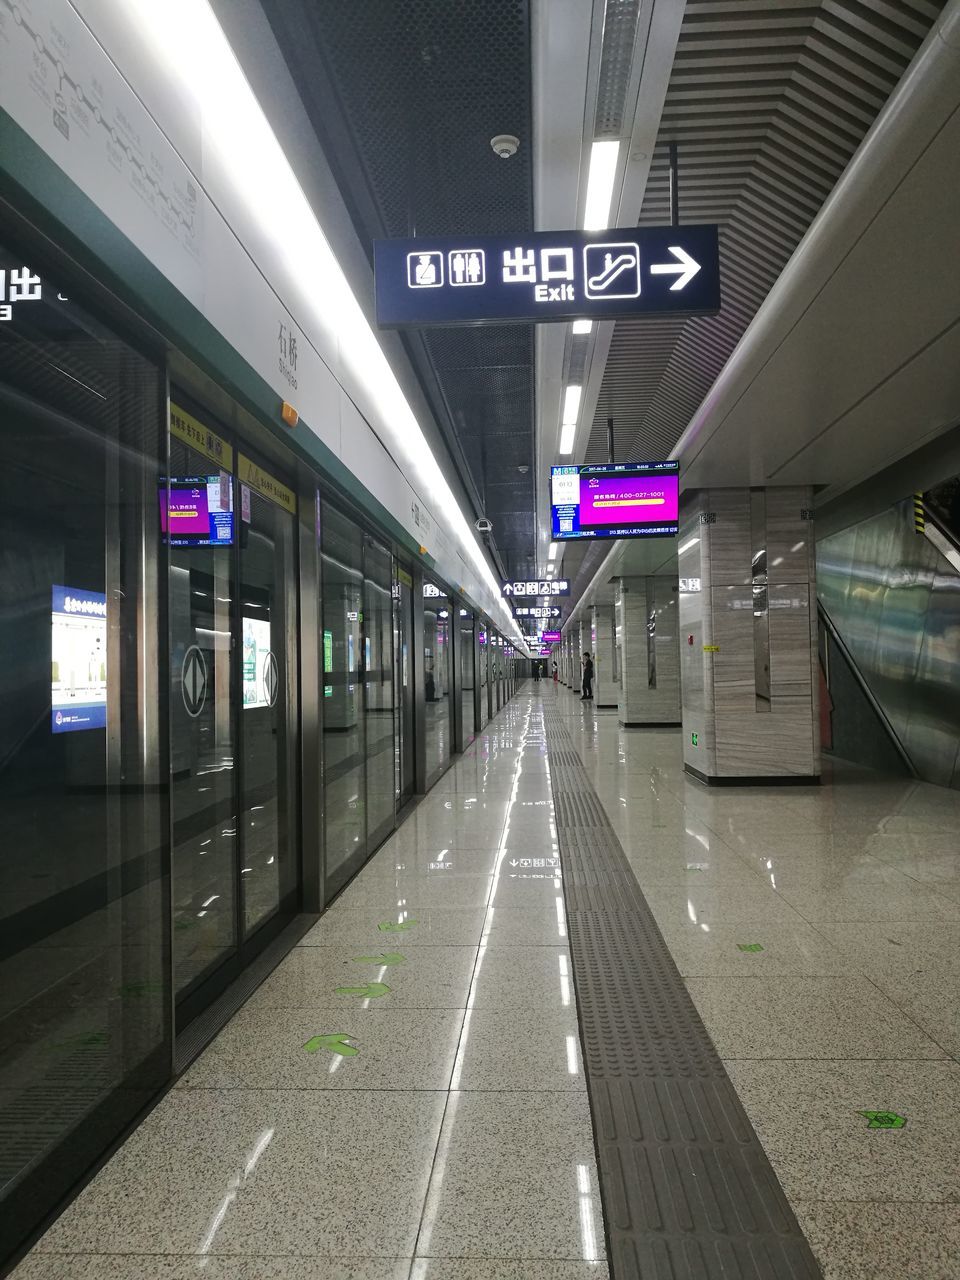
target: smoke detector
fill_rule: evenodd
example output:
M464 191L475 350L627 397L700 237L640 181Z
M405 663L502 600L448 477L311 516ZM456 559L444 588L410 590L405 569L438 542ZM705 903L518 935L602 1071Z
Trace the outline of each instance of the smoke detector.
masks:
M490 142L491 147L497 156L506 159L515 155L519 147L519 140L516 136L508 134L495 135Z

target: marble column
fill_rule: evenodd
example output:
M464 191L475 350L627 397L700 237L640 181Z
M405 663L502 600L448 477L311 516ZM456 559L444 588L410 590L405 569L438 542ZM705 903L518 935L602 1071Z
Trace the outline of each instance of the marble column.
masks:
M619 580L616 599L617 621L620 636L621 668L618 709L622 726L681 725L681 715L679 632L677 578L672 575L668 577L630 577Z
M811 488L799 487L701 490L684 496L678 544L680 597L679 602L684 759L686 769L708 783L745 783L771 780L816 782L820 772L816 638L815 548Z
M599 708L615 709L618 704L618 687L615 642L614 607L612 603L593 606L592 612L592 651L594 662L594 703Z

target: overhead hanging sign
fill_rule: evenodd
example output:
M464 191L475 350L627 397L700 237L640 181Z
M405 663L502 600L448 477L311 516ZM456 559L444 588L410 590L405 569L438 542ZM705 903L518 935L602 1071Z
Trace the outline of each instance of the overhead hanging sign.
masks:
M569 580L561 579L536 580L507 582L502 584L502 594L506 597L527 597L568 596L570 592Z
M392 239L375 241L375 282L378 325L384 328L495 322L556 321L574 318L610 319L637 314L708 314L720 310L718 229L716 225L614 229L602 232L557 231L493 237Z
M515 609L515 614L517 618L541 620L549 620L561 617L561 608L558 606L522 606Z

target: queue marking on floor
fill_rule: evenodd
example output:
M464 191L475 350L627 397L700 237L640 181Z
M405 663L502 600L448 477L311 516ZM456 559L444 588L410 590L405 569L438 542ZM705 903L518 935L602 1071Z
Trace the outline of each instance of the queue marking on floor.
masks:
M302 1047L309 1053L315 1053L322 1049L346 1057L359 1055L360 1049L346 1042L356 1037L343 1033L332 1033L312 1036Z
M374 964L380 966L394 966L402 964L406 962L406 958L400 953L387 953L376 956L362 956L353 958L354 962Z
M350 987L348 986L335 988L335 994L342 996L353 996L365 999L379 998L390 993L391 988L382 982L372 982L359 986Z
M415 919L400 922L386 921L381 922L378 926L379 931L384 932L402 932L408 930L413 927L418 923Z
M873 1111L863 1110L856 1113L868 1119L867 1129L880 1129L899 1130L904 1128L907 1122L907 1118L891 1111Z

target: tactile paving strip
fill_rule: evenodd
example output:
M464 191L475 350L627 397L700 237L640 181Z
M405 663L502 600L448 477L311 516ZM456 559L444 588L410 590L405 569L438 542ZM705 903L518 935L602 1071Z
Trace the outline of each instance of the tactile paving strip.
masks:
M560 715L546 707L544 715L573 970L596 1143L612 1280L820 1280L821 1272L685 986Z

